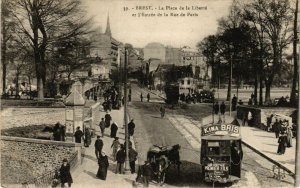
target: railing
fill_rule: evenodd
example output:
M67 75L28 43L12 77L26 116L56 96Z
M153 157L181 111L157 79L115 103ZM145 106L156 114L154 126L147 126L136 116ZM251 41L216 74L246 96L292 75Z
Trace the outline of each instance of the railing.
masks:
M60 178L56 177L57 176L59 171L59 166L54 168L56 169L52 170L54 171L47 172L40 176L36 178L35 177L34 183L36 187L47 187L45 186L50 185L55 178L58 179ZM73 169L76 165L78 160L77 155L78 155L78 151L76 151L71 157L69 160L70 165L70 169Z

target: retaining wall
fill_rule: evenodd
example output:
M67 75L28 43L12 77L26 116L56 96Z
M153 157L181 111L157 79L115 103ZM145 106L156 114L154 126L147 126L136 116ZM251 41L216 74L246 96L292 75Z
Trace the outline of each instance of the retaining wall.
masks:
M13 137L1 136L0 142L1 152L1 182L7 184L23 183L25 182L30 183L35 178L45 173L53 170L61 165L64 158L70 159L73 154L78 150L77 161L81 161L81 148L82 144L73 143L69 142L64 142L45 140L23 138L17 137Z

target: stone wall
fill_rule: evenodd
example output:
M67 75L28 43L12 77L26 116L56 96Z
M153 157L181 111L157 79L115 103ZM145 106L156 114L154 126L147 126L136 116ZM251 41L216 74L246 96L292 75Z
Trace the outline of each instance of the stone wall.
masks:
M35 178L45 173L53 170L61 165L62 159L66 158L69 159L78 151L77 161L81 161L81 144L72 143L68 142L63 142L44 140L23 138L2 136L0 141L1 153L1 179L2 183L7 184L30 182Z

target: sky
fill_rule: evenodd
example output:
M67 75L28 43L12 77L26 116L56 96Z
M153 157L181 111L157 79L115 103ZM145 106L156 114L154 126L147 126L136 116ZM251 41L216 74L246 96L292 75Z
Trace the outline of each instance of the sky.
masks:
M232 0L159 0L89 0L81 0L87 12L87 16L92 16L94 19L95 27L101 27L103 33L105 31L107 19L107 15L109 14L110 24L112 35L114 38L123 43L129 43L138 48L142 48L149 43L154 42L159 42L166 46L180 47L189 46L194 49L197 43L201 41L204 37L217 32L217 22L220 18L228 15L229 10ZM142 13L156 15L153 17L146 17L142 16ZM139 10L145 8L144 6L153 6L148 10ZM171 13L179 15L177 16L171 16ZM179 16L182 12L186 16ZM189 13L195 16L188 16ZM164 14L168 14L167 18ZM188 11L186 7L190 8Z

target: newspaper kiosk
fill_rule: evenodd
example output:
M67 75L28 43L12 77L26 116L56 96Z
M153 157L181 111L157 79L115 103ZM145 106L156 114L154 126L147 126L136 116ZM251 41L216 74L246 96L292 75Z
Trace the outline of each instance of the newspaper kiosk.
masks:
M202 169L202 177L204 181L209 182L218 182L223 183L230 182L234 182L238 181L241 177L241 168L243 155L241 143L240 127L235 125L229 124L210 124L202 127L201 132L201 153L200 162Z

